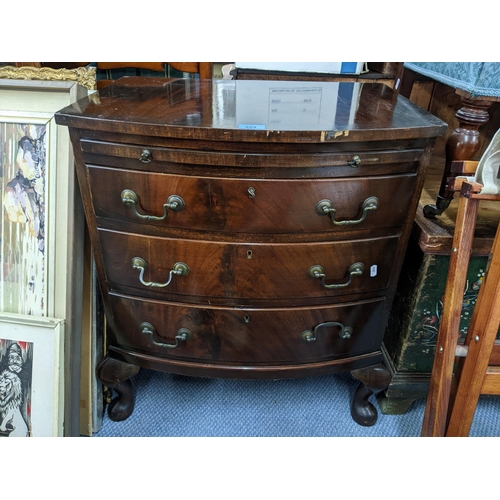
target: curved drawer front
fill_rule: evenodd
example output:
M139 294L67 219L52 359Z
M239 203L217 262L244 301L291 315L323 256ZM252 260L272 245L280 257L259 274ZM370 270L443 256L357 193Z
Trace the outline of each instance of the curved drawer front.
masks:
M185 358L233 363L249 363L312 362L324 359L367 353L378 349L383 335L380 320L384 305L384 299L347 304L340 306L326 306L315 308L242 309L190 306L151 300L138 300L118 295L110 294L114 317L112 327L115 337L113 341L122 347L149 353L155 356L169 358Z
M252 233L281 233L339 231L385 227L395 227L403 225L415 187L416 175L406 175L334 180L329 179L309 180L264 180L184 176L112 169L101 167L89 167L89 171L94 209L97 217L151 224L162 227L173 227L187 229ZM178 206L173 206L171 201L182 199Z
M321 297L378 290L387 287L390 276L399 238L393 237L321 243L273 244L230 243L150 237L99 229L99 234L107 276L113 288L133 287L138 294L147 295L150 290L193 296L235 298L288 298ZM175 267L178 263L184 264L187 268Z
M125 144L93 140L82 138L81 144L85 162L116 166L122 165L126 168L152 170L161 170L168 165L233 167L240 168L250 167L261 168L308 168L333 166L346 167L359 171L367 170L366 174L356 173L351 175L367 175L371 167L419 161L424 151L421 147L406 149L390 149L387 143L387 150L377 151L352 151L356 146L349 143L347 150L337 143L335 151L324 151L321 144L311 144L291 145L259 143L257 147L254 143L249 147L241 143L229 141L220 142L212 141L202 144L190 140L188 147L170 147L141 146L133 144ZM229 150L213 150L228 146ZM134 137L133 140L141 140L141 137ZM196 144L198 148L192 149ZM241 148L245 150L234 151Z

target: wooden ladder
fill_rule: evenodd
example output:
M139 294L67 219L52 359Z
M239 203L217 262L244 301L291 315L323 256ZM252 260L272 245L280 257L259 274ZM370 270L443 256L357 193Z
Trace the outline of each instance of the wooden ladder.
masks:
M483 200L500 201L500 195L480 195L482 185L462 177L449 178L454 191L460 191L457 216L444 297L443 311L440 323L434 360L421 433L422 437L435 436L468 436L480 394L500 395L500 366L490 366L489 362L500 322L500 230L497 229L484 280L479 292L468 330L464 345L458 345L458 333L467 273L474 233L479 202ZM454 162L453 169L463 175L473 175L478 162Z

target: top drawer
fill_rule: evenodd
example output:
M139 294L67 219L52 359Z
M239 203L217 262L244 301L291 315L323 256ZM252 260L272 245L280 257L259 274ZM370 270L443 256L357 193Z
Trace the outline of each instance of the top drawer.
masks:
M97 217L129 222L136 222L164 227L239 233L280 233L345 231L352 228L363 229L398 227L404 224L415 188L416 178L415 174L345 179L256 179L201 177L141 172L92 166L88 167L94 210Z
M80 142L86 164L96 164L130 169L162 172L167 167L185 168L208 167L246 169L250 168L263 169L302 169L336 167L339 172L335 175L348 176L359 176L370 175L371 170L376 174L406 172L413 169L413 165L421 160L424 151L420 148L408 149L391 149L379 151L354 150L358 146L351 144L347 151L339 149L323 151L320 145L303 145L298 148L289 146L275 145L269 150L260 144L247 151L215 150L210 149L221 145L205 145L206 149L202 146L198 150L176 147L161 147L114 143L82 138Z

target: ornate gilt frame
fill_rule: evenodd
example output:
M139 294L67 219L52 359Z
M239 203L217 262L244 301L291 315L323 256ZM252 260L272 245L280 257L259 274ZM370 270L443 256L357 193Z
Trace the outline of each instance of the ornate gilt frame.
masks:
M72 81L76 82L90 90L96 89L96 68L92 67L80 67L72 69L68 69L64 68L56 69L45 67L40 68L29 66L16 67L12 66L0 66L0 79L37 80L62 81Z

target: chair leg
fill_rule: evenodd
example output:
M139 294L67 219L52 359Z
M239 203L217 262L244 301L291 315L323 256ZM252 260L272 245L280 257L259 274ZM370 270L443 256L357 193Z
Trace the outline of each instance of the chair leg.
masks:
M450 416L446 436L468 436L479 397L484 378L500 323L500 230L497 230L490 260L485 280L481 287L471 320L466 341L468 348L466 357L460 360L456 370L450 400Z
M408 68L404 68L402 72L402 76L399 91L401 95L409 99L411 94L416 77L416 73Z
M431 204L424 206L423 212L425 217L432 218L443 213L450 204L453 198L454 192L448 189L449 182L448 178L454 175L451 170L451 164L453 161L466 160L472 160L480 148L480 136L479 127L485 124L489 121L489 116L488 109L493 105L492 101L462 97L461 96L462 106L455 115L459 122L459 126L455 129L446 142L446 161L439 191L437 197L435 206Z
M460 196L454 236L445 291L443 311L440 323L431 377L421 433L421 436L445 436L451 382L460 322L460 317L468 267L475 227L478 204L478 200Z

